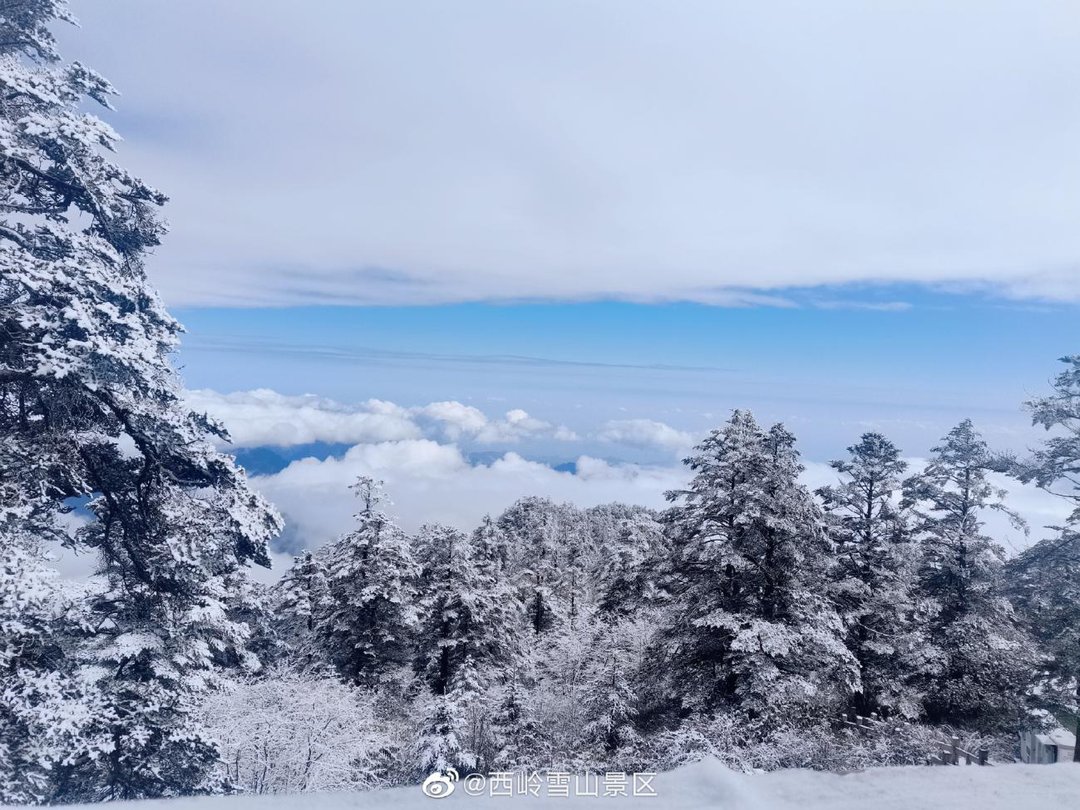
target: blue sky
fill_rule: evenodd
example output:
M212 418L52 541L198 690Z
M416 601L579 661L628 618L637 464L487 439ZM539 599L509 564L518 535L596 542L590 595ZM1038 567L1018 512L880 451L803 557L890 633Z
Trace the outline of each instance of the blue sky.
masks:
M287 394L316 393L349 403L376 397L413 406L444 399L468 402L490 412L508 404L577 429L625 414L656 419L690 432L701 432L735 407L752 407L768 418L792 422L811 458L831 458L869 424L894 434L910 453L922 456L949 426L969 415L1000 444L1016 449L1033 440L1020 406L1023 400L1043 392L1060 356L1070 351L1080 335L1074 306L1005 303L980 296L932 295L909 289L891 291L911 306L895 310L801 307L724 307L689 304L651 305L612 303L484 305L474 304L416 307L304 307L273 309L181 309L178 314L189 329L182 358L187 385L225 390L268 387Z
M763 422L784 421L799 435L810 487L835 480L827 465L863 432L876 429L890 436L917 465L949 427L971 416L994 448L1022 452L1041 439L1020 404L1045 391L1060 356L1077 345L1077 312L1071 304L1021 304L986 298L894 289L911 306L891 309L604 303L474 304L409 307L190 308L178 311L189 330L179 357L187 385L202 391L192 404L221 418L234 434L236 449L258 485L284 513L287 531L273 543L279 571L292 553L319 545L348 528L354 508L344 484L361 473L385 480L395 501L395 515L408 529L436 520L466 528L527 494L588 506L617 499L662 508L665 493L685 480L678 460L696 439L725 419L732 407L750 407ZM990 515L992 533L1011 553L1023 548L1064 517L1064 504L1001 477L1012 504L1032 525L1029 536Z

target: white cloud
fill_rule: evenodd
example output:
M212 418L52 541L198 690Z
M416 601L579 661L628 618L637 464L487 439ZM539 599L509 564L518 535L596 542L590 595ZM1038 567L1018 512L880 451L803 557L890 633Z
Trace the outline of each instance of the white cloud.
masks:
M607 298L784 304L788 287L865 282L975 285L1016 297L1080 301L1080 162L1075 159L1080 107L1070 102L1080 81L1080 33L1073 5L1050 0L923 2L589 4L566 2L443 4L331 3L298 12L294 0L188 0L182 4L115 0L79 5L83 28L61 31L68 55L100 68L125 92L113 121L128 139L121 159L171 195L172 231L150 271L172 304L416 303L507 298Z
M287 446L317 442L346 443L350 444L418 438L423 435L407 411L391 403L373 400L357 407L349 407L315 395L286 396L268 389L223 394L205 389L185 392L185 400L194 411L206 412L223 423L229 431L234 447L250 447L264 445Z
M512 443L530 437L549 437L559 441L573 441L577 439L576 433L564 426L553 424L531 416L523 409L512 409L500 420L491 420L479 409L454 401L442 401L411 410L422 421L433 423L446 439L453 441L461 439L471 439L484 444Z
M489 464L470 465L457 447L424 439L355 446L339 459L303 459L274 475L255 477L252 482L286 515L289 551L318 547L351 528L355 504L347 487L358 475L369 475L385 480L392 503L389 510L406 530L414 530L426 522L442 522L470 531L486 513L496 515L521 497L535 495L584 507L617 501L662 509L668 505L663 493L686 486L688 476L681 464L661 467L613 463L587 455L578 458L575 472L564 472L509 452ZM1041 526L1062 520L1068 509L1051 496L1002 477L994 482L1009 490L1009 502L1033 524L1030 538L1009 525L1008 521L995 514L986 515L987 531L1013 553L1046 535ZM835 482L835 473L826 463L808 462L801 481L812 489ZM922 462L911 460L913 470Z
M435 403L416 409L415 413L422 419L428 419L438 424L441 428L445 436L451 440L456 440L465 435L475 435L484 429L488 424L488 420L485 414L477 408L454 401L445 401Z
M208 389L186 391L185 400L194 411L206 413L224 423L235 447L290 446L320 442L355 444L435 437L455 442L469 440L484 444L506 444L532 438L549 438L559 441L574 441L578 436L569 428L532 417L522 409L509 410L503 419L489 419L480 409L454 401L445 401L414 408L405 408L391 402L372 399L358 405L348 405L313 395L289 396L267 389L222 394Z
M493 420L476 407L449 400L409 409L384 400L370 400L354 406L312 396L286 396L266 389L224 395L203 390L188 392L188 403L222 419L236 436L238 445L340 442L354 445L340 458L296 460L277 474L254 477L253 482L286 514L287 530L278 550L282 552L320 545L348 530L355 507L347 487L360 474L383 478L395 503L391 510L408 530L436 520L469 529L486 513L498 514L521 496L538 495L584 507L616 500L658 508L665 507L664 492L684 486L687 471L675 462L656 465L613 463L594 454L606 444L641 450L631 457L648 458L650 450L683 451L694 441L692 435L662 422L648 419L611 420L582 438L516 408ZM1013 552L1046 535L1041 527L1063 520L1068 510L1058 499L1000 476L993 482L1009 491L1011 504L1027 518L1033 529L1030 539L996 515L987 515L988 532ZM554 468L517 452L504 452L489 463L471 463L466 453L470 443L509 444L527 439L543 452L571 450L577 459L572 472ZM835 481L835 472L825 463L807 461L803 482L812 489ZM919 458L908 459L912 472L923 464ZM86 566L87 559L68 561L77 568Z
M639 447L681 451L691 447L695 438L689 433L678 430L663 422L647 419L608 420L597 435L604 441L613 442Z
M295 462L277 474L253 478L254 484L284 512L289 526L288 541L293 550L320 545L349 529L355 507L347 487L358 475L370 475L384 480L393 503L389 509L406 529L414 530L426 522L444 522L469 530L486 514L497 514L523 496L539 495L585 507L619 500L660 508L664 505L663 492L683 482L682 469L614 465L588 457L579 458L577 474L559 471L510 451L489 464L469 465L457 447L426 440L411 440L353 447L340 459L306 459Z

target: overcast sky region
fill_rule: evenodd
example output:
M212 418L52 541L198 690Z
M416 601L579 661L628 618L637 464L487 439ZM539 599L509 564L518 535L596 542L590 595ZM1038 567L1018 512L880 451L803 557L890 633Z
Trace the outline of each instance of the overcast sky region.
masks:
M159 285L173 305L429 302L535 298L785 302L787 288L858 282L909 282L988 290L1009 298L1077 301L1080 116L1080 14L1074 2L962 0L947 3L913 0L727 3L708 2L363 2L82 0L75 5L83 24L65 51L100 68L124 93L114 122L129 141L124 159L170 193L174 234L154 263Z
M734 407L751 407L763 422L785 421L799 437L811 484L867 429L884 431L913 459L923 458L951 426L970 416L994 447L1020 452L1040 441L1021 404L1046 390L1058 357L1080 351L1080 8L1072 0L819 2L436 2L71 0L82 29L58 31L64 54L100 69L122 93L105 117L125 138L119 161L168 194L171 232L148 264L151 278L188 329L178 360L193 405L226 421L238 449L282 448L280 468L252 470L290 520L279 553L322 543L348 524L348 477L374 470L392 479L403 522L468 521L533 492L585 504L614 499L661 505L663 490L681 481L680 456ZM1026 491L1014 493L1035 526L1056 518L1055 506Z

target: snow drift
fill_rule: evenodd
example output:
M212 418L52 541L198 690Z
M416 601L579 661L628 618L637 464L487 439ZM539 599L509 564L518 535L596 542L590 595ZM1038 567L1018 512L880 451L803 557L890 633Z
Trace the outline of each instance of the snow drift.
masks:
M1007 765L987 768L971 767L912 767L876 768L845 774L798 770L750 774L735 773L714 760L705 760L658 776L655 781L656 797L570 797L526 796L500 797L467 795L460 787L445 799L435 800L424 795L418 786L358 793L214 797L124 803L141 808L164 808L168 810L363 810L392 807L396 810L433 810L437 808L505 808L517 805L533 808L654 808L668 810L929 810L1021 810L1032 807L1053 808L1074 806L1080 787L1080 765L1043 766Z

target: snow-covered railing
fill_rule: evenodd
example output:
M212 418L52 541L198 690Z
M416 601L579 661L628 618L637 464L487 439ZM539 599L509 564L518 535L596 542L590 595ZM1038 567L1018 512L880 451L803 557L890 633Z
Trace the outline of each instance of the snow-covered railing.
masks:
M939 752L927 757L927 765L959 765L962 757L967 765L977 764L981 766L991 765L988 759L990 750L983 745L973 752L961 747L959 737L953 736L943 744ZM872 731L880 733L887 733L899 729L897 724L883 719L876 711L867 716L858 714L852 709L840 717L842 725L865 731Z
M841 723L845 725L865 730L876 730L883 731L892 728L892 725L883 720L877 712L872 712L871 715L865 716L857 714L855 710L851 708L846 715L841 715Z
M953 735L947 745L942 748L936 761L932 758L928 764L937 765L959 765L961 756L963 756L967 765L977 764L981 766L991 765L988 760L989 752L988 748L982 747L973 753L960 747L959 738Z

